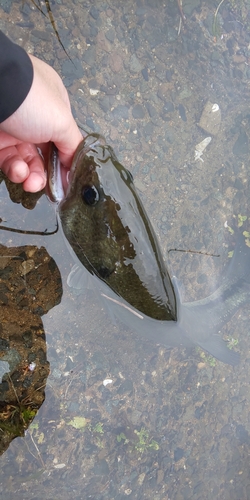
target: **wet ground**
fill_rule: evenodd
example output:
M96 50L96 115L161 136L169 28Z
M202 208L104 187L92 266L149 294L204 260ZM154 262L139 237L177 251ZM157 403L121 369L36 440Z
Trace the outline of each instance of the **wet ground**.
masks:
M127 0L50 2L61 40L74 64L66 56L55 35L48 18L42 15L30 1L16 2L6 0L0 2L0 28L27 50L52 65L64 79L78 123L91 130L103 133L123 164L130 169L156 232L169 268L180 280L183 300L195 300L204 297L219 285L235 238L225 226L236 227L242 223L249 230L249 110L250 44L248 2L223 1L218 11L218 3L198 0L183 0L185 23L181 22L177 1ZM42 245L54 260L62 278L63 298L56 307L52 276L44 282L44 293L52 298L46 310L40 301L35 324L41 327L41 318L48 348L39 345L50 365L50 375L44 374L45 400L23 437L15 438L1 457L0 486L2 499L75 499L118 500L133 499L176 500L198 499L245 500L250 499L249 448L250 444L249 397L249 315L247 308L239 310L221 333L241 355L240 365L235 368L222 364L198 350L168 349L144 342L122 325L113 323L98 297L98 290L93 289L77 296L66 285L67 276L74 262L60 233L50 236L23 235L1 231L1 242L29 265L40 265L33 256ZM36 203L16 192L10 195L3 181L0 185L1 207L0 217L11 227L51 231L55 229L55 211L44 195ZM42 285L35 280L26 284L28 293L38 298ZM167 252L172 248L200 251L220 255L220 258L189 253ZM14 305L5 288L0 297L11 312ZM213 137L200 157L198 146L206 137ZM19 246L29 246L29 253L19 250ZM13 297L21 291L12 286ZM8 418L14 411L13 407L6 410Z

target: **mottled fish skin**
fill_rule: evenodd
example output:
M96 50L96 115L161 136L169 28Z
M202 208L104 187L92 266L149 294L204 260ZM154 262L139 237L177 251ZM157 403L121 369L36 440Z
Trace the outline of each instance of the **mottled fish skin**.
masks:
M104 138L96 133L86 137L76 151L71 169L69 183L65 197L59 201L58 212L64 234L75 254L88 271L101 279L103 285L109 285L100 292L114 309L115 314L144 339L163 344L168 347L197 345L225 363L232 365L238 364L240 358L238 353L228 349L227 344L218 334L221 328L242 305L249 304L250 296L250 281L249 272L250 250L245 244L244 237L240 238L228 271L217 291L202 300L182 304L178 291L177 283L173 278L174 286L164 263L155 234L134 186L131 174L120 164L111 148L107 146ZM54 166L50 166L49 174L59 167L54 161ZM54 189L51 185L52 197Z

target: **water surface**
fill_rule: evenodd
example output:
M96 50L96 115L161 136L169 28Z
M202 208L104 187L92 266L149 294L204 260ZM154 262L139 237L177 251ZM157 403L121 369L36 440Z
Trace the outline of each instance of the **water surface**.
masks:
M69 92L73 110L78 123L104 135L123 164L132 172L171 271L180 279L183 299L194 300L204 297L219 285L234 241L224 223L236 228L240 215L248 217L249 179L249 19L243 20L242 11L234 12L230 2L224 2L215 20L216 2L182 2L186 21L182 26L176 1L71 1L62 0L50 4L61 39L74 64L67 58L54 33L48 17L42 16L31 2L5 2L0 5L0 28L27 50L52 65L62 77ZM221 332L241 354L240 367L229 367L196 350L168 349L142 341L120 324L113 322L94 287L77 296L66 285L68 273L74 263L61 234L46 237L14 234L1 231L1 243L9 247L28 245L44 246L57 265L62 276L63 294L61 302L42 317L51 372L46 383L45 400L23 437L15 438L1 457L0 485L2 499L78 499L115 500L151 498L155 500L248 499L250 495L249 452L249 316L247 310L240 310ZM55 224L55 213L45 196L40 198L34 210L30 211L11 201L5 185L0 183L1 217L12 227L53 231ZM221 111L221 124L200 159L195 160L195 147L210 134L198 126L206 102L217 103ZM168 252L171 247L220 254L220 258L188 253Z

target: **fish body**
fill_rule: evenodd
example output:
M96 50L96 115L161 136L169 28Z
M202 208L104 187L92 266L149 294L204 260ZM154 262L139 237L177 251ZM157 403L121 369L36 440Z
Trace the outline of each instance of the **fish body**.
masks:
M168 272L164 264L158 243L141 201L135 191L132 176L118 161L112 149L105 144L105 139L98 135L93 134L86 137L76 151L71 169L68 188L64 198L59 191L58 214L64 234L78 258L90 273L94 274L102 280L120 296L141 312L155 319L168 320L176 320L176 306L174 289ZM58 167L49 172L50 179L58 185L57 177Z
M65 236L78 259L88 271L100 280L100 293L112 307L116 315L144 338L171 347L182 345L198 345L223 362L234 365L239 362L239 354L229 349L218 333L220 329L236 311L241 306L249 303L250 297L249 260L249 252L242 238L237 247L228 271L217 291L204 299L192 302L183 303L180 298L176 279L171 280L163 260L156 236L134 185L132 175L120 164L111 147L106 144L105 139L97 134L91 134L86 137L79 146L75 154L70 172L68 186L64 194L57 176L60 169L55 148L52 152L49 168L50 197L58 202L58 215Z

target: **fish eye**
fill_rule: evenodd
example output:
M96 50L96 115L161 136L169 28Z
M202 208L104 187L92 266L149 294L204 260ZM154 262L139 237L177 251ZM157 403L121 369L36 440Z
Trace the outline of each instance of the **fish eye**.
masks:
M82 189L82 193L81 193L83 201L88 205L93 206L99 201L99 193L95 186L86 186Z

